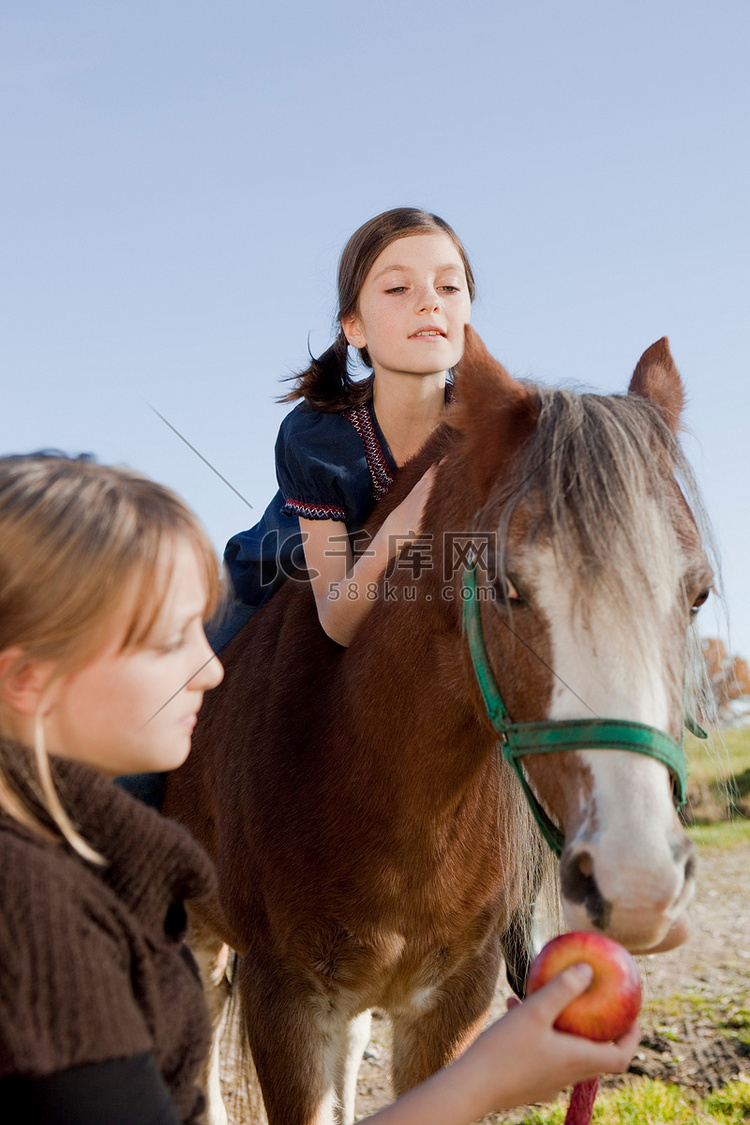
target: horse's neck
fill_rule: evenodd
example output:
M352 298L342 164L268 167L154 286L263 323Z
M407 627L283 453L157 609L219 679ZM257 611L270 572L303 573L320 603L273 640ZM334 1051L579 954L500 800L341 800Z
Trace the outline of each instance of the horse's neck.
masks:
M459 473L430 498L431 523L422 533L432 552L431 564L412 579L407 569L397 568L380 582L381 601L374 604L370 617L364 622L361 634L342 659L344 682L341 695L356 714L356 728L363 733L364 750L388 759L394 772L428 770L449 801L455 793L475 783L494 762L495 737L477 707L478 694L469 667L462 654L460 603L455 581L446 583L443 574L444 529L470 532L473 520L466 515L465 486ZM429 465L447 453L457 434L445 425L434 433L417 459L401 473L393 495L378 506L377 523L398 502ZM418 595L417 601L406 601L409 589Z
M460 633L446 629L446 620L436 606L441 586L433 580L425 582L421 602L407 608L400 604L378 606L363 627L367 634L346 654L343 696L355 713L364 752L372 755L380 768L386 766L395 774L430 777L434 791L448 803L483 777L494 756L494 737L478 715L472 687L461 652Z

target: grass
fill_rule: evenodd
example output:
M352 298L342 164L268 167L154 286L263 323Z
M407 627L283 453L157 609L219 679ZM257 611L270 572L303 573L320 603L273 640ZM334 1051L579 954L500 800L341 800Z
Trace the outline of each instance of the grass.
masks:
M599 1092L592 1117L593 1125L742 1125L750 1120L750 1082L739 1079L729 1083L719 1091L702 1098L690 1090L656 1081L643 1079L630 1086L615 1090ZM519 1120L513 1125L563 1125L568 1099L564 1097L550 1107Z
M687 828L687 835L700 847L705 848L730 849L741 845L750 841L750 820L738 817L730 820L708 823L700 823L692 825Z
M750 728L721 731L707 743L688 735L685 740L685 748L688 764L688 821L701 825L734 818L740 822L750 817Z
M643 1005L641 1018L645 1029L645 1037L654 1034L679 1044L683 1037L674 1025L674 1021L682 1017L695 1022L710 1025L718 1035L737 1040L750 1048L750 980L744 973L744 983L741 976L736 982L732 995L707 995L700 985L690 987L684 992L671 997L647 999Z
M713 735L707 740L701 740L688 733L685 738L685 747L691 775L703 780L713 780L717 773L722 771L729 765L733 773L747 770L750 766L750 727L735 729L724 729ZM711 747L711 752L707 752L707 747Z

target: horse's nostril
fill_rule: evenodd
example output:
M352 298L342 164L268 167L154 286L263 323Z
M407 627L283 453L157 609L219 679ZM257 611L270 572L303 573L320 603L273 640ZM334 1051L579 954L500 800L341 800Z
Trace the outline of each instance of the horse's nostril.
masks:
M612 911L611 903L604 899L597 885L594 875L594 863L592 855L587 851L582 851L562 859L560 870L560 880L563 897L573 903L584 905L593 925L600 929L605 930L609 924Z
M561 885L565 897L574 902L584 902L590 894L592 889L596 885L593 876L594 866L591 854L585 850L564 859L561 865Z
M697 853L695 845L688 837L684 836L672 842L671 849L675 864L678 868L682 867L685 885L692 884L695 878L697 863ZM683 886L680 895L685 890Z

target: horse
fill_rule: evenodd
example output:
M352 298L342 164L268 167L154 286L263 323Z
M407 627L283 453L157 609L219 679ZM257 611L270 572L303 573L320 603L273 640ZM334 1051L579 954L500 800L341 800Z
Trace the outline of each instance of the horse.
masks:
M626 394L604 396L542 387L512 378L468 327L455 407L376 508L367 529L372 533L431 463L438 465L419 535L405 545L373 589L371 613L350 646L342 649L323 633L305 575L289 580L222 653L226 678L204 703L188 761L169 778L164 808L206 846L218 869L218 893L191 906L206 958L227 946L238 953L233 980L270 1125L325 1125L353 1121L356 1075L373 1006L387 1012L393 1027L392 1080L399 1096L462 1052L483 1027L504 958L510 982L520 995L533 949L529 927L544 845L525 803L525 790L548 839L559 846L562 907L568 928L598 930L640 954L670 948L685 939L695 879L695 850L683 832L673 799L681 783L679 751L692 619L713 583L687 467L677 440L684 391L665 338L643 353ZM501 692L502 717L490 713Z

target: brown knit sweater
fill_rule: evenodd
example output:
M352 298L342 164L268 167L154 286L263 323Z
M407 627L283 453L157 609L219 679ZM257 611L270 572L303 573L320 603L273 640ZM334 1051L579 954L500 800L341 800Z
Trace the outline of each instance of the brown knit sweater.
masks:
M0 810L0 1079L14 1073L32 1077L46 1075L72 1066L130 1057L151 1050L183 1120L190 1123L202 1109L203 1098L195 1084L199 1066L208 1049L210 1030L199 981L183 944L185 924L184 899L203 896L212 888L213 872L205 853L184 831L79 763L59 762L54 771L63 803L86 840L109 860L104 869L84 861L66 845L47 841ZM1 748L5 763L26 751L6 744Z

